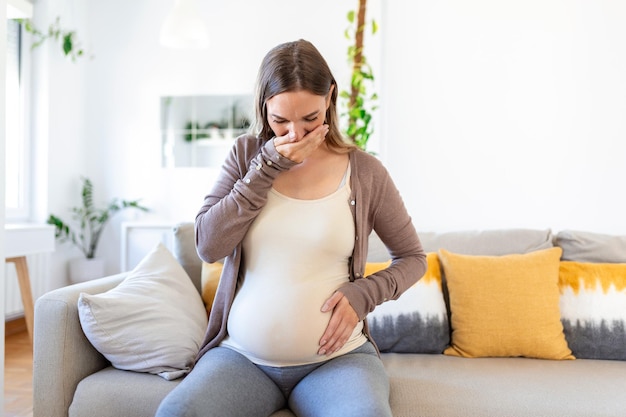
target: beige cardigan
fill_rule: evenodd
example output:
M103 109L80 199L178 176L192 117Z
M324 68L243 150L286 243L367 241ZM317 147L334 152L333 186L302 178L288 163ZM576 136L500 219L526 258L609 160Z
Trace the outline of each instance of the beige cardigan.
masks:
M351 194L349 202L355 222L356 238L350 269L350 281L339 288L362 320L378 305L387 300L397 299L403 292L423 276L426 270L426 257L414 227L399 193L387 171L377 158L360 150L350 151L351 177ZM250 225L266 202L268 192L279 173L297 164L277 153L272 140L264 141L249 134L238 138L224 164L212 191L207 195L195 221L196 245L200 258L206 262L215 262L225 257L223 271L210 314L208 328L198 358L221 342L226 334L228 316L235 294L242 254L242 241ZM364 279L364 271L368 249L368 238L372 230L376 232L389 251L392 262L389 267ZM365 334L372 340L365 324Z

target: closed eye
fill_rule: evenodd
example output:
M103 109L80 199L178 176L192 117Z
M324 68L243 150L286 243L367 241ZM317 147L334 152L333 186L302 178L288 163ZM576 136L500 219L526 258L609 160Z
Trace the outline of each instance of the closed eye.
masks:
M312 122L316 121L319 117L320 113L319 111L315 111L303 117L304 122ZM285 119L274 114L272 114L272 122L279 124L283 124L288 122L289 121Z
M317 120L319 116L320 112L319 111L315 111L304 116L304 120L308 122L312 122Z

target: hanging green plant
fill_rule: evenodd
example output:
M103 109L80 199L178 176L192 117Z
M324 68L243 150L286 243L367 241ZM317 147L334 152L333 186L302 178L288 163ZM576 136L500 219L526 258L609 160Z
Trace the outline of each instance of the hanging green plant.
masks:
M47 32L43 32L35 27L30 19L17 19L23 26L26 32L30 33L33 37L33 42L30 50L37 48L49 39L60 43L64 55L75 61L79 58L87 55L86 51L81 47L75 31L70 31L62 29L60 25L60 17L57 17L55 21L50 25Z
M368 86L372 86L374 79L372 69L363 53L364 33L367 25L365 20L367 0L359 0L359 6L357 11L349 11L346 18L350 24L344 33L346 38L354 43L349 46L347 52L348 60L352 66L352 70L350 90L341 90L340 96L345 102L346 111L341 115L347 118L347 126L344 132L359 148L366 150L368 141L373 132L372 119L373 112L377 109L376 102L378 98L377 93L368 93ZM372 36L378 32L378 26L375 20L370 21Z

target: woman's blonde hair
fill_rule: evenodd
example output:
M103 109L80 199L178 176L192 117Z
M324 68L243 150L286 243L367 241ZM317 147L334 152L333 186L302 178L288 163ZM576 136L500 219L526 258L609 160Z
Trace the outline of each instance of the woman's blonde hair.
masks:
M325 116L325 122L329 127L329 131L325 138L329 148L337 152L345 152L355 149L355 145L346 141L339 128L337 109L338 86L326 61L312 43L301 39L296 41L280 44L269 51L264 58L259 69L256 86L255 109L256 118L253 128L253 132L264 140L268 140L275 136L267 120L267 101L280 93L305 90L314 94L325 97L331 92L330 103Z

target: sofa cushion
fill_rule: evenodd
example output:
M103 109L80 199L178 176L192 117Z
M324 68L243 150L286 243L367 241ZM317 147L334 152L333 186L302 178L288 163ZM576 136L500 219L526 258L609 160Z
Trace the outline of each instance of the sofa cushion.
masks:
M183 222L176 225L173 229L173 239L172 252L176 259L186 272L200 294L201 288L201 275L202 261L197 253L195 245L195 227L193 222Z
M626 263L591 263L568 261L561 261L559 281L561 295L560 304L562 321L566 338L570 347L577 358L626 360Z
M526 254L516 254L500 256L477 256L456 254L443 249L438 252L447 278L450 301L452 334L450 347L443 352L448 355L469 357L500 356L520 356L547 359L573 359L564 336L559 312L559 262L562 250L556 247Z
M390 300L378 306L367 317L370 332L379 349L383 352L412 353L434 353L441 354L449 342L449 329L447 313L443 296L439 261L436 253L427 253L428 268L424 276L415 284L407 290L396 300ZM371 263L366 266L366 276L385 267L390 263Z
M163 398L180 383L181 379L174 381L167 381L149 374L120 370L113 367L108 367L84 378L78 385L69 408L69 416L76 417L91 417L95 416L102 417L137 417L154 416L159 405Z
M626 263L626 236L621 236L569 230L565 230L557 233L555 237L556 245L563 249L562 260L584 262L609 263Z
M626 396L623 391L626 384L626 362L587 360L563 361L551 361L523 358L479 358L471 359L442 355L389 353L381 355L391 384L390 402L394 417L484 417L488 416L509 417L622 417L626 408Z
M162 244L158 244L117 287L105 292L93 295L82 293L78 300L78 310L80 322L85 334L94 347L106 357L116 368L157 374L168 380L183 376L190 371L202 341L207 325L207 316L199 294L183 269L173 256Z
M474 230L437 233L431 232L420 232L419 236L423 247L426 252L436 252L440 249L445 249L454 253L472 255L488 255L493 256L517 253L525 253L553 247L553 235L549 229L542 230L526 229L499 229L495 230Z

